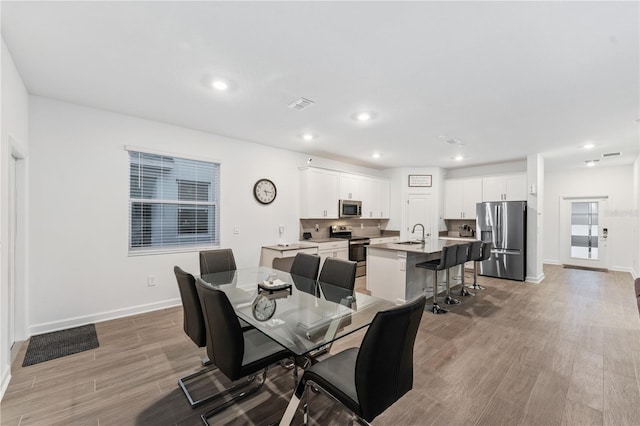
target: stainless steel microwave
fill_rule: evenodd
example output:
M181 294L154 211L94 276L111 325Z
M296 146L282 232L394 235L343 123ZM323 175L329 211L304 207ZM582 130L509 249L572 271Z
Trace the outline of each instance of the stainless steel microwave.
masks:
M362 201L346 200L339 200L339 216L342 218L358 217L357 218L361 217L362 209Z

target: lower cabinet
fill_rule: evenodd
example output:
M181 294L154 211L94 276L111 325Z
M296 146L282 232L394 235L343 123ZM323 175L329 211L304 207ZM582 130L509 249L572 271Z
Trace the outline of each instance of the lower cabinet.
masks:
M348 241L344 240L346 241L317 243L318 245L318 249L317 253L321 259L320 269L322 267L326 258L330 257L339 258L347 260L349 259Z
M288 272L297 253L318 254L318 247L315 245L303 245L293 244L287 247L281 246L268 246L262 247L260 262L260 266L268 267L286 271Z

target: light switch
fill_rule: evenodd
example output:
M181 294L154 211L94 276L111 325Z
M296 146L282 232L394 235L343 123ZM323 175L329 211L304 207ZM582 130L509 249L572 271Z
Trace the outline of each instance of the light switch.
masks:
M233 232L235 234L239 234L239 227L238 225L234 225Z

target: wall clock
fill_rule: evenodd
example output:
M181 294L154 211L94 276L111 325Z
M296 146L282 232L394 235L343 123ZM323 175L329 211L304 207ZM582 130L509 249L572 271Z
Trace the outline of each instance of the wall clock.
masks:
M267 179L260 179L255 183L253 191L254 196L259 203L266 205L271 203L275 200L277 193L277 189L275 185L271 180Z

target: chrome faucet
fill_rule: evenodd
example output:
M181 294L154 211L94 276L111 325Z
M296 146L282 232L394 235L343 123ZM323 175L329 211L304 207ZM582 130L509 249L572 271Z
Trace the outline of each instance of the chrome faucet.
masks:
M422 237L420 241L424 244L425 242L425 230L424 226L420 223L418 223L413 226L412 233L415 233L416 227L419 226L422 228Z

